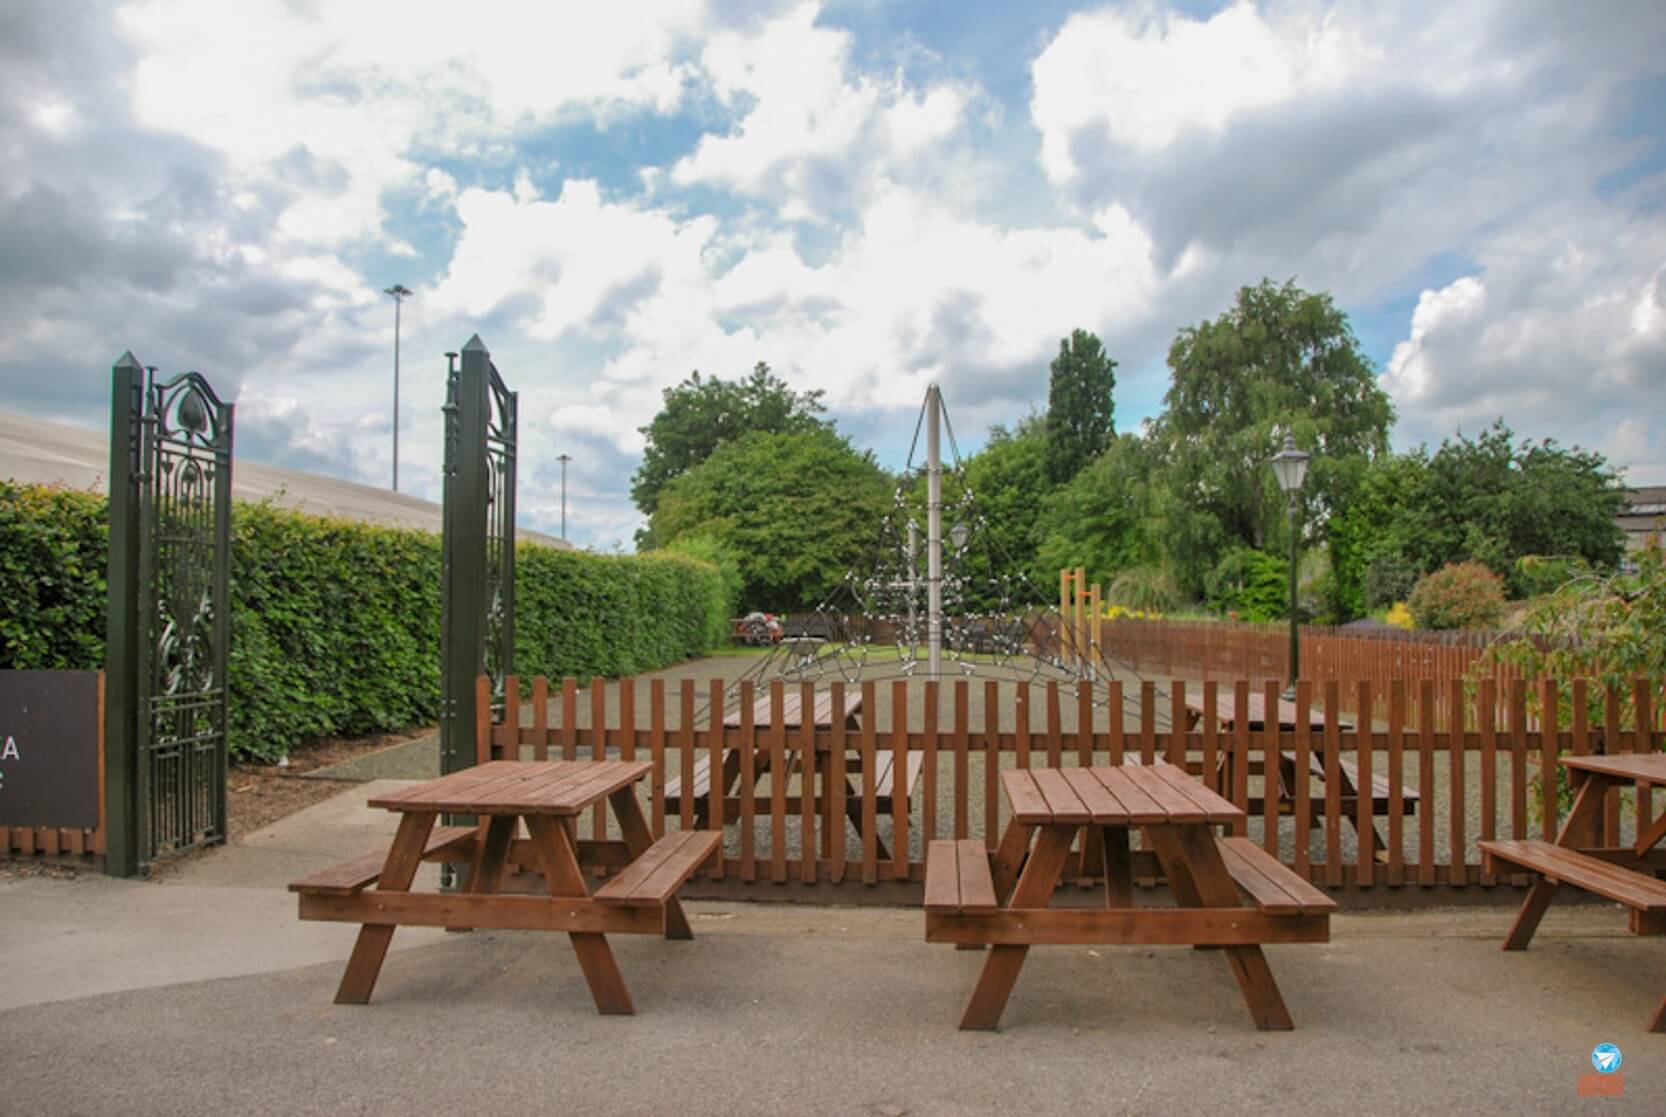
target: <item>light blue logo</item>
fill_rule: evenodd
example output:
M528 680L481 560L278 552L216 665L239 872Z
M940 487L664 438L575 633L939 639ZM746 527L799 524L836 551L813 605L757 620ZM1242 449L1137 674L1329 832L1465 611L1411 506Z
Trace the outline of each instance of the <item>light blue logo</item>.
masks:
M1622 1053L1618 1047L1610 1043L1603 1043L1596 1046L1592 1051L1591 1058L1592 1063L1597 1072L1604 1074L1613 1074L1620 1069L1622 1062Z

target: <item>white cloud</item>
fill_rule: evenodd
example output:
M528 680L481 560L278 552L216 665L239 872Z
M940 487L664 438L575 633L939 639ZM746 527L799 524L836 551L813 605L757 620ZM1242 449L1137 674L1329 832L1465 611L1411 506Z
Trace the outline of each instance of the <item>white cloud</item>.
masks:
M1204 20L1155 9L1106 9L1073 15L1033 64L1034 86L1032 113L1043 134L1042 164L1054 181L1068 181L1079 171L1070 149L1082 133L1100 130L1113 141L1146 152L1162 150L1187 130L1220 131L1237 114L1333 92L1379 61L1382 55L1331 13L1266 11L1242 1Z
M701 53L700 64L719 100L745 110L734 132L704 135L693 152L672 166L669 179L677 185L710 184L776 201L783 219L824 221L859 207L878 183L959 132L976 91L962 83L942 82L925 89L915 89L899 75L863 74L852 69L850 33L816 25L820 4L803 3L757 30L714 35Z

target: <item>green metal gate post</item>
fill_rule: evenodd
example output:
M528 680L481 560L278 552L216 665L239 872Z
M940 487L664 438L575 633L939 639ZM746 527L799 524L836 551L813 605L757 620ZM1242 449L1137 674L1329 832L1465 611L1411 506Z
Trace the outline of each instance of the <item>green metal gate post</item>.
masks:
M443 478L441 771L448 774L475 764L476 678L484 673L492 677L494 701L501 695L505 677L513 671L513 625L515 448L517 428L517 398L506 388L478 334L463 347L460 367L449 372L447 401L444 407L445 461Z
M136 807L137 779L137 727L135 719L138 681L137 613L138 571L138 479L145 371L131 352L125 352L114 365L111 415L109 487L109 539L107 569L107 630L105 728L105 872L120 877L134 876L138 869Z

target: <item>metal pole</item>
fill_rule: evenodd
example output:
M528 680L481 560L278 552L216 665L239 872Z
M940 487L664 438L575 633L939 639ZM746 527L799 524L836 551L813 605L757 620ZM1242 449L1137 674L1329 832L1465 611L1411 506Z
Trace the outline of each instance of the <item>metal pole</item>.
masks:
M401 284L397 283L382 291L395 299L396 315L392 435L392 490L398 492L398 439L400 422L399 393L400 371L400 341L403 297L413 294L410 290Z
M928 523L928 637L929 677L935 679L941 675L942 586L941 463L940 454L941 397L939 387L933 383L927 390Z
M567 464L571 459L570 455L564 453L558 456L558 460L561 464L561 537L563 541L567 541Z
M910 516L907 533L907 579L908 637L911 642L918 640L917 596L920 585L918 576L917 561L919 546L919 530L917 522Z
M396 296L396 323L393 404L392 470L392 491L398 492L398 445L400 420L399 396L400 374L400 343L402 308L402 299Z
M1284 695L1285 700L1294 701L1297 681L1300 675L1298 613L1298 509L1296 493L1292 492L1288 499L1290 540L1289 573L1289 683Z

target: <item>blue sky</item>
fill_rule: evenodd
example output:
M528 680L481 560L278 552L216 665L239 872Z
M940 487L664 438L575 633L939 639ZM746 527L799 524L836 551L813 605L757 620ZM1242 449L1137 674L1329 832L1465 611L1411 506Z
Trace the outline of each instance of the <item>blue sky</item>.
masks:
M471 6L373 0L352 4L143 0L83 5L9 4L0 16L0 141L13 171L0 185L0 407L97 426L106 422L109 362L126 347L165 369L201 368L237 400L243 455L385 485L390 470L392 309L380 289L404 282L401 487L437 498L444 353L479 331L522 401L522 521L547 531L559 526L558 454L570 453L569 532L579 545L627 547L638 522L627 488L661 392L694 370L735 377L762 359L799 389L819 388L852 440L899 465L925 384L941 383L964 449L1045 402L1048 359L1071 328L1094 329L1119 361L1118 422L1127 428L1161 408L1167 347L1177 328L1223 312L1238 287L1268 276L1331 292L1349 315L1398 410L1401 447L1505 419L1520 433L1598 448L1640 482L1666 479L1666 8L1651 2L1324 3L749 3L727 0L580 6L486 0Z

